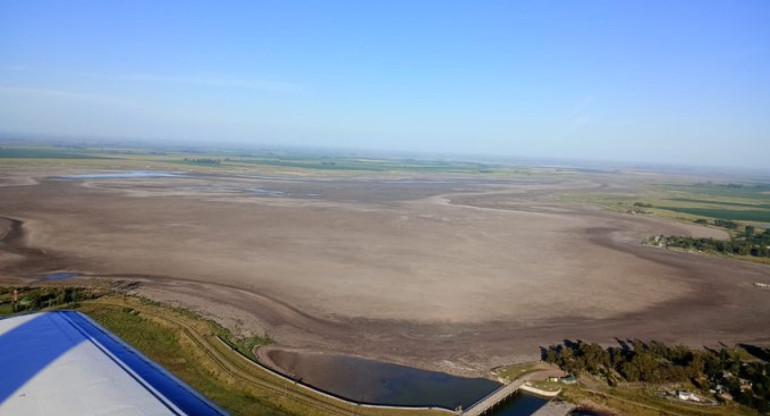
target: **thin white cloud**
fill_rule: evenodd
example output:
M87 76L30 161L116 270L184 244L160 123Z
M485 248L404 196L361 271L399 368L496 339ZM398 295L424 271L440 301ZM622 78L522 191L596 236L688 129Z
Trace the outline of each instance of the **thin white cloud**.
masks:
M216 75L196 76L172 76L153 74L112 74L84 71L55 71L54 74L68 76L119 80L141 82L148 82L187 85L191 86L238 89L245 89L257 91L293 93L299 92L303 89L297 84L275 81L242 79ZM46 71L40 71L29 67L17 65L0 65L0 71L35 72L44 75Z
M596 120L588 113L583 113L585 114L580 114L574 117L573 117L571 125L574 127L581 127L593 124L597 124Z
M584 112L594 105L595 100L593 96L586 96L574 103L572 110L577 113Z
M137 75L125 75L120 77L123 79L137 81L142 81L181 84L206 87L233 88L242 88L262 91L283 92L297 92L301 89L295 84L270 81L247 80L221 77L187 77L165 76L146 74L139 74Z
M29 68L25 66L19 65L0 65L0 70L5 71L9 71L16 72L25 71L29 70Z
M96 103L113 105L127 107L137 107L137 105L128 101L116 97L104 95L83 93L65 90L33 88L0 86L0 94L21 97L44 98L58 98Z

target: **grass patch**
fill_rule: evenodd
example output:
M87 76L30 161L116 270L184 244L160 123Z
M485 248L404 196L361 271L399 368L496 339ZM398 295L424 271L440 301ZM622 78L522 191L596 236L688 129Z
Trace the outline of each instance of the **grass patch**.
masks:
M529 381L529 385L535 388L546 391L553 392L559 391L564 385L564 384L558 382L544 381Z
M684 415L701 416L754 416L758 414L751 410L731 403L710 407L704 407L692 404L679 403L655 396L655 391L651 389L633 389L611 388L599 390L589 389L579 386L566 386L560 396L570 402L578 404L592 403L612 409L625 415L646 416L659 416L663 415L680 416Z
M702 217L706 217L736 221L745 221L770 222L770 210L734 210L715 208L676 207L666 206L660 206L655 208L671 211L684 213Z
M526 363L500 367L493 370L492 374L497 377L511 382L528 374L543 370L549 367L540 362L535 363Z
M5 304L0 305L0 318L12 315L14 313L13 309L12 304L8 303L3 303Z
M256 358L253 352L256 347L272 344L272 340L268 337L255 336L245 337L237 337L233 335L228 331L226 331L219 336L222 340L234 349L247 357L251 359L256 359Z

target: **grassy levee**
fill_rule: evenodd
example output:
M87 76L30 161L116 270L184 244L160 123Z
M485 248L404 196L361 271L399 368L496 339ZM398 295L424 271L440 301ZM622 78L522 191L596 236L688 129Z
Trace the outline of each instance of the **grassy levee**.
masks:
M755 411L732 403L715 406L704 406L696 404L679 403L672 400L654 396L654 392L642 389L605 388L597 389L577 385L573 386L565 386L560 396L565 400L579 405L584 404L591 405L595 404L601 407L608 408L625 415L646 416L756 416L760 414Z
M96 300L81 303L77 310L86 314L223 408L235 415L342 415L402 416L419 415L431 416L448 414L440 411L426 410L365 408L317 394L275 376L255 365L221 341L221 328L188 312L175 310L135 298L110 295Z

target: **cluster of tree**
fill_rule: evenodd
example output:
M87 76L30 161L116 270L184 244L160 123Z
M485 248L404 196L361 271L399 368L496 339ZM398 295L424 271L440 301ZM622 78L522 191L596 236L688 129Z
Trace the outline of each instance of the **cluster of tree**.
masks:
M720 240L709 238L700 238L676 236L670 237L656 237L656 244L668 247L675 247L694 250L727 254L746 255L756 257L770 257L770 229L766 229L761 233L756 233L755 227L751 226L746 226L744 232L731 238L730 240Z
M91 289L79 287L22 287L18 288L8 287L0 288L0 299L5 299L4 303L11 303L13 312L32 311L49 307L65 305L99 297L99 294ZM14 301L14 290L18 299Z
M543 360L556 364L565 371L575 374L583 372L603 377L611 387L621 381L654 383L683 382L691 382L706 394L713 392L717 395L728 392L735 401L763 412L770 412L770 365L766 361L770 355L770 350L746 346L758 358L745 361L737 350L695 350L682 346L671 347L659 342L644 343L638 340L631 341L619 341L619 346L606 348L594 343L574 342L567 341L563 344L543 348Z
M652 204L648 203L637 202L633 204L635 207L646 208L652 208L653 206Z
M751 184L732 183L722 184L716 184L711 181L697 183L695 183L694 186L699 187L715 187L727 189L740 189L763 190L770 189L770 184L763 183Z
M184 160L186 162L198 164L209 165L219 165L222 163L222 159L206 158L189 158L185 157Z
M713 225L730 229L738 229L739 224L733 221L720 219L715 219L712 223ZM709 221L705 219L700 218L693 221L699 224L708 225Z

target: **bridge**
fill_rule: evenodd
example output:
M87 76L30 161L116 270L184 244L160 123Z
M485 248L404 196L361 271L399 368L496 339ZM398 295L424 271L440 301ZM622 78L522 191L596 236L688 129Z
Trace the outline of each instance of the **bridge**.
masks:
M461 413L462 416L480 416L484 414L495 407L515 393L526 382L520 379L499 388Z

